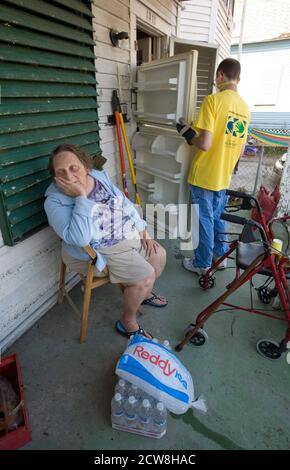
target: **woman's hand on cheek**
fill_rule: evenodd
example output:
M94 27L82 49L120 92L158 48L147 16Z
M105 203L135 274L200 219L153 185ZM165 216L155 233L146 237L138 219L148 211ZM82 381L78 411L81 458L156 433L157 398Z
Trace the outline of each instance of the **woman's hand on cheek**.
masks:
M81 196L86 197L86 190L84 186L79 182L74 182L68 181L60 177L55 177L55 181L57 185L65 194L69 196L76 197Z

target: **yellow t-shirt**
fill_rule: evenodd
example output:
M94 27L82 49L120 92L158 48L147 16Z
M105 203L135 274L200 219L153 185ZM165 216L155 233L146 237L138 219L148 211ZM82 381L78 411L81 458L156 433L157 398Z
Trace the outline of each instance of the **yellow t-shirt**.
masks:
M208 151L203 151L197 148L194 155L188 178L188 183L210 190L216 191L229 188L232 174L235 166L240 156L241 150L246 141L250 117L250 112L247 105L237 92L230 90L225 90L216 94L208 95L203 102L198 116L193 126L196 131L206 130L212 132L212 145Z

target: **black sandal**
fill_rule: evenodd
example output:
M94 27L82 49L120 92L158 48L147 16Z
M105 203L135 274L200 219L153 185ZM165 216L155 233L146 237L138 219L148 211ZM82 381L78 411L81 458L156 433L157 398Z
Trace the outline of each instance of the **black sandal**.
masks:
M167 306L168 304L168 303L167 299L165 304L156 304L154 301L157 299L162 300L159 298L161 297L156 294L152 292L152 297L149 298L144 300L141 304L142 305L149 305L158 308L163 308Z
M151 339L152 341L153 337L152 334L148 332L144 332L146 331L141 327L139 327L139 329L132 332L128 332L124 327L120 320L118 320L115 325L115 328L117 332L129 338L133 335L134 336L138 334L141 335L150 340ZM151 336L151 338L147 338L146 334Z

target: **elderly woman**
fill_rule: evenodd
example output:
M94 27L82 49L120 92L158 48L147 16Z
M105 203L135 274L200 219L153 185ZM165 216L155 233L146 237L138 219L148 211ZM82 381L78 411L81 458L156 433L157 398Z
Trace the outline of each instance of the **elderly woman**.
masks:
M128 336L138 333L148 337L152 336L138 325L136 317L139 306L143 304L158 307L164 307L168 304L165 298L152 292L155 281L163 271L166 261L166 252L158 243L151 238L145 228L147 223L140 218L139 214L134 206L117 187L112 184L105 171L98 171L94 169L92 159L81 149L75 145L64 144L55 149L50 160L50 169L55 181L49 186L46 192L45 210L47 214L49 223L62 240L62 256L69 269L79 272L86 272L88 256L82 247L89 245L93 248L97 256L96 267L96 276L107 267L111 283L120 283L124 288L124 304L121 319L116 322L116 328L119 333Z

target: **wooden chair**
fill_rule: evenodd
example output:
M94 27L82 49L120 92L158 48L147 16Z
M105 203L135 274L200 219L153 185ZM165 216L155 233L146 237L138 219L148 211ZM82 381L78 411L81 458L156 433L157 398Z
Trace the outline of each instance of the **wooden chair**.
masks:
M84 247L84 249L91 259L88 263L88 269L86 275L81 274L83 273L78 273L80 277L83 284L83 288L84 296L83 304L82 313L78 310L65 288L66 265L62 260L61 262L60 277L58 299L58 303L62 304L65 296L66 296L71 306L78 315L81 316L81 322L80 341L81 343L86 340L88 321L90 303L91 295L92 290L96 288L106 284L110 282L109 277L107 273L104 277L94 277L96 257L96 254L92 248L89 245Z

